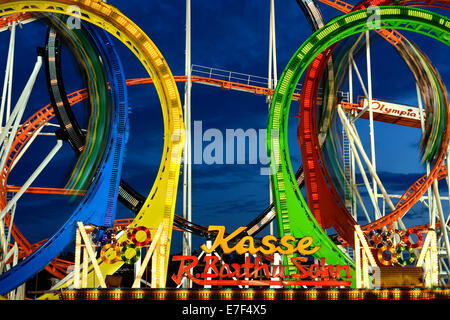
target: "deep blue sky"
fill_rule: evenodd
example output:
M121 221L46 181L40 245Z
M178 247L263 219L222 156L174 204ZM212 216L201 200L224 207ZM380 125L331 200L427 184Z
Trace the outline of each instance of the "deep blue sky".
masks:
M269 1L253 0L234 0L220 1L192 0L192 63L200 65L265 77L267 76L268 51ZM195 222L204 225L216 224L225 225L229 231L246 224L268 205L268 177L259 175L261 165L193 165L193 217ZM159 165L163 143L161 110L153 86L129 87L129 100L133 112L130 116L131 129L122 177L143 194L148 194ZM162 52L174 75L184 75L185 25L185 3L181 0L153 1L108 1L117 7L145 31ZM267 105L264 97L238 92L231 92L194 83L192 93L192 121L203 121L203 129L216 128L225 133L225 129L264 129L267 123ZM418 155L419 130L376 123L377 168L389 192L400 194L425 172ZM374 97L409 104L417 104L413 77L393 49L383 41L376 41L372 51ZM18 205L15 222L32 243L51 235L70 215L75 205L63 197L25 195ZM294 52L312 32L295 0L283 0L276 3L278 74L280 74ZM36 46L44 45L46 28L33 22L18 31L14 92L17 97L33 67ZM39 177L33 186L64 186L75 160L69 145L65 145L49 168ZM55 143L54 137L41 137L30 149L28 154L11 173L9 184L20 185ZM449 80L448 49L436 41L405 32L408 38L417 42L438 69L445 83ZM145 70L124 45L117 43L127 78L147 76ZM49 102L44 76L41 71L24 119ZM73 58L66 52L64 70L67 93L86 86L78 75ZM298 111L298 104L291 106L290 135L290 151L294 169L301 163L296 137L297 122L293 115ZM408 225L426 223L428 218L423 206L417 205L406 220ZM1 36L0 48L4 58L0 59L0 79L3 81L8 35L5 31ZM362 141L368 141L368 121L360 120L358 127ZM319 5L327 20L341 13L324 5ZM130 213L119 203L117 218L130 217ZM174 251L179 251L181 239L179 232L174 232ZM181 178L176 213L181 215ZM80 105L77 112L80 117L86 116L85 106ZM365 77L365 60L360 59L361 74ZM179 89L182 102L184 98L184 85L179 84ZM204 240L194 237L194 245L200 245ZM358 85L356 94L362 95L362 91Z

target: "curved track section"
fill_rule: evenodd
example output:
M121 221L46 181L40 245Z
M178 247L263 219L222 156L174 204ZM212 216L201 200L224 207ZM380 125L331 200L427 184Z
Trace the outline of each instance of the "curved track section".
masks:
M327 183L331 182L326 171L322 172L318 172L322 167L319 158L320 152L325 142L327 130L325 121L321 121L320 130L315 130L317 121L315 115L311 111L307 102L314 100L311 105L316 107L316 100L317 96L312 89L306 85L312 83L305 80L302 89L300 104L298 135L306 184L307 203L312 213L322 228L326 229L332 226L339 234L353 243L353 226L356 222L347 211L340 198L333 193L333 186ZM306 16L313 30L316 31L324 26L325 23L321 12L314 1L310 0L297 0L297 2ZM327 70L328 82L332 86L335 72L331 55L326 58L327 66L321 66L320 74ZM312 76L319 80L322 78L316 70ZM319 88L320 81L315 81L314 87L316 92ZM319 198L318 193L319 189L321 193Z
M12 1L0 1L0 16L23 12L47 12L64 14L72 13L70 6L76 4L81 12L80 18L96 25L108 31L125 44L140 60L153 79L162 107L165 131L164 153L156 181L141 211L133 222L133 226L142 225L153 229L161 223L164 218L168 218L168 223L171 227L177 188L184 134L181 105L178 92L171 73L164 59L152 42L141 30L118 10L112 6L101 2L85 2L81 3L69 1ZM150 219L146 213L150 207L156 212ZM166 252L168 257L171 236L169 233ZM72 225L73 231L76 226Z
M60 64L61 59L60 55L61 51L61 41L54 30L50 30L48 35L46 48L47 56L46 63L47 81L52 104L54 108L56 116L61 128L59 134L63 139L68 141L75 153L80 156L85 148L86 137L80 128L80 126L72 110L67 98L64 87ZM129 185L124 181L121 180L119 190L119 201L136 214L138 213L145 201L145 197L137 192ZM72 51L77 51L81 43L77 46L72 41ZM93 97L98 96L91 89L90 96ZM99 122L97 117L92 118L97 122ZM90 52L83 48L84 52ZM94 75L94 80L98 77ZM98 113L102 114L101 109ZM58 21L53 22L55 25ZM104 104L100 103L101 107Z
M49 28L47 37L45 67L46 67L47 85L49 90L50 100L58 121L61 125L61 131L57 134L65 140L68 140L71 146L78 155L80 155L84 149L85 138L80 127L76 121L75 116L70 106L65 89L61 70L61 41L55 28Z
M11 167L14 163L16 158L20 153L28 142L39 129L55 117L55 110L49 104L41 109L28 119L19 129L8 156L8 160L1 177L2 185L6 186L9 173ZM276 214L273 203L247 225L247 228L235 241L246 235L254 236L275 219ZM184 232L190 232L204 238L212 237L207 227L189 221L175 214L174 217L174 228ZM15 240L19 243L19 246L23 252L22 258L29 255L46 241L42 241L32 245L26 239L20 232L14 224L11 227L11 231ZM56 277L62 279L66 276L67 262L56 259L45 268ZM145 198L134 190L129 186L124 186L127 193L131 190L134 194L127 197L127 201L123 202L133 212L139 211L142 206L137 199ZM71 108L76 104L88 98L88 89L81 89L68 95L67 99L68 103ZM132 86L151 83L153 82L151 78L126 79L127 86ZM296 173L297 181L300 189L304 184L304 176L302 166ZM6 204L6 192L1 192L0 203L3 208ZM186 81L186 77L180 76L176 76L175 81ZM126 183L121 179L119 190L119 201L122 184ZM7 214L5 221L8 226L10 221ZM199 81L203 79L194 77L193 81ZM71 127L71 121L63 125ZM57 81L63 81L58 78ZM127 219L128 222L133 219Z
M326 99L334 90L335 79L329 79L325 83L331 91L323 98L322 106L325 110L319 115L317 108L317 99L319 84L323 74L325 61L328 61L328 66L330 70L330 64L328 60L319 55L318 59L323 61L313 63L308 70L302 87L304 93L301 98L299 117L298 136L299 145L302 151L302 161L305 165L307 200L309 207L321 226L326 229L332 226L347 243L353 244L353 227L356 223L345 207L341 195L337 191L333 183L336 177L343 177L341 168L335 168L336 172L329 173L325 165L322 152L323 136L329 129L330 114L334 103L333 99ZM424 97L426 88L433 87L440 87L439 93L446 92L440 85L440 81L427 81L430 77L426 77L424 69L433 69L428 62L427 66L417 63L419 54L423 56L417 48L400 34L396 32L397 41L391 41L392 39L386 36L388 30L376 30L392 44L408 65L421 89ZM317 6L311 1L303 1L297 0L305 14L310 14L315 16L309 17L308 21L317 21L311 26L319 26L323 19ZM428 114L433 114L432 105L443 107L440 111L443 115L446 107L445 101L423 101L428 110ZM341 180L337 183L345 192L349 192L346 182ZM343 67L338 64L336 72L342 78L340 71ZM331 135L326 134L327 143ZM426 134L421 141L426 141ZM442 130L438 136L443 136ZM321 123L320 129L316 126ZM321 145L320 149L314 146ZM383 221L392 221L390 218ZM410 54L415 51L417 55ZM433 116L428 118L433 121ZM435 72L435 78L439 78ZM325 88L323 92L329 92ZM317 195L320 189L320 197ZM331 146L335 147L332 141Z
M115 214L118 184L121 172L122 156L124 149L124 136L127 120L127 99L125 87L125 80L118 61L111 63L102 52L103 59L105 63L104 67L111 76L111 90L122 92L113 103L115 107L113 111L112 131L107 142L106 155L101 162L98 174L88 192L66 223L44 244L32 254L9 271L0 276L0 287L3 294L8 292L22 283L46 266L51 261L68 245L72 242L77 221L82 221L87 224L104 225L111 225ZM100 40L111 46L110 41L106 35Z
M278 230L280 236L290 234L297 238L309 235L315 239L314 245L321 246L317 253L317 257L326 257L329 264L348 264L353 266L353 262L342 252L335 245L320 226L307 206L296 184L290 161L287 139L287 128L290 102L294 89L303 73L314 59L322 52L343 38L368 30L367 21L369 16L366 10L359 10L333 19L325 26L313 34L296 52L287 65L278 83L270 111L267 142L268 152L271 156L272 182L277 211ZM450 21L446 17L420 9L394 6L380 7L381 28L400 29L414 31L431 37L447 45L450 45ZM274 135L273 132L278 132L279 136Z
M46 50L47 54L46 65L49 92L56 115L62 125L62 129L57 132L62 139L69 140L73 149L77 150L78 160L66 185L66 189L87 189L97 171L102 158L105 153L111 119L111 113L112 104L116 102L108 95L108 81L99 52L104 47L97 48L91 35L88 26L79 28L67 28L66 16L54 15L48 15L48 19L51 26L49 29ZM77 122L73 121L75 117L67 102L62 97L66 97L59 63L61 48L57 46L59 40L58 34L63 36L64 40L75 55L88 85L91 114L87 130L88 138L84 137Z

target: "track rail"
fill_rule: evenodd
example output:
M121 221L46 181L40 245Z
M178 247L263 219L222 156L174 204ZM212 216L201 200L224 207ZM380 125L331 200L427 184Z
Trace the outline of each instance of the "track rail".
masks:
M369 15L367 10L359 10L333 19L325 26L316 32L301 45L289 62L280 79L277 86L270 111L267 142L268 148L268 153L271 157L271 166L274 173L271 177L277 212L279 235L290 234L295 237L312 236L315 240L315 245L320 247L317 253L317 257L326 257L329 264L348 264L353 267L353 262L341 252L329 238L313 216L296 185L290 161L287 139L287 127L290 104L293 89L297 84L302 74L319 54L343 38L368 30L367 21ZM415 8L391 6L380 7L380 17L382 22L387 23L380 26L384 29L389 23L389 28L415 31L433 38L447 45L450 45L450 21L446 17L430 12ZM279 137L273 136L272 132L279 132Z
M5 293L18 286L46 266L51 261L72 241L74 228L77 221L99 225L108 224L108 220L115 215L115 202L110 199L117 199L118 179L120 175L122 156L124 149L124 133L126 129L128 107L125 89L125 80L118 64L112 59L106 58L106 47L109 42L105 32L105 37L100 38L105 45L104 51L99 52L107 72L112 75L110 78L112 90L120 92L112 102L114 107L108 112L114 114L109 139L105 139L106 155L102 159L99 166L99 172L85 197L68 220L56 233L34 252L0 277L1 290ZM102 137L104 133L99 130L98 132ZM119 81L123 78L122 85ZM87 31L75 31L80 33ZM93 66L96 61L92 61Z
M154 81L162 107L164 121L165 135L164 152L157 178L148 198L141 211L133 222L132 227L139 225L150 227L159 225L167 217L171 228L173 216L184 135L181 104L178 92L172 75L164 59L152 42L135 24L114 7L102 2L44 1L0 1L0 17L21 12L47 12L65 14L71 12L69 6L76 4L82 13L80 18L92 23L109 32L126 45L140 60ZM152 215L151 219L147 218L146 212L150 206L161 215ZM170 235L166 235L168 240L166 253L168 258ZM1 292L7 292L13 288L4 286ZM73 230L71 239L74 235L75 225L72 225Z

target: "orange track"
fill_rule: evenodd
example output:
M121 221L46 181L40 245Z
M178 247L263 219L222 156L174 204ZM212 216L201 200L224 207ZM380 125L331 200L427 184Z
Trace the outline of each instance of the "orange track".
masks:
M86 194L86 190L78 190L59 188L54 188L34 187L29 187L24 193L41 194L62 195L79 195L81 196ZM6 188L6 192L17 193L20 189L22 187L16 186L7 186Z
M6 185L7 180L10 168L16 157L30 137L41 127L53 118L54 114L50 104L40 110L23 124L18 130L16 138L11 147L5 166L0 174L0 208L6 207L6 192L17 192L19 187L11 186ZM274 89L218 79L198 76L191 77L193 83L197 82L218 87L227 90L238 90L248 92L257 95L273 95ZM14 238L18 243L24 255L29 255L38 247L42 244L42 241L32 246L17 229L13 224L11 231ZM81 195L86 191L78 190L69 190L54 188L38 188L34 187L27 190L28 193L63 194L72 193ZM53 262L51 265L47 266L47 270L57 277L62 278L67 267L67 263L61 262L60 264ZM68 95L69 103L73 105L87 98L88 94L86 89L81 89ZM9 22L30 19L32 15L26 14L14 16L11 16L0 19L0 27L7 26ZM127 79L127 86L139 85L153 83L150 78ZM187 76L174 76L176 82L187 82ZM344 3L340 1L335 1L335 6L345 7ZM292 99L300 101L300 94L294 94ZM9 215L5 215L5 222L8 226L10 222ZM379 120L394 123L391 119L381 119ZM319 0L326 4L328 0ZM356 106L347 105L351 108Z
M37 112L20 127L17 133L17 136L11 147L4 169L0 175L0 180L1 184L0 191L0 208L6 207L6 192L17 192L20 187L12 186L6 186L7 179L11 165L28 140L37 130L54 117L54 114L50 103ZM273 95L274 90L263 87L250 85L224 80L210 78L197 76L191 76L192 82L196 82L219 87L226 90L239 90L259 95ZM25 256L30 254L43 243L41 242L31 245L13 224L11 231L14 238L18 243ZM77 194L81 195L86 191L80 190L69 190L57 188L43 188L31 187L26 190L27 193L48 194ZM68 94L69 104L74 105L86 99L88 95L86 89L82 89ZM61 267L53 263L47 267L49 272L59 278L65 277L62 271L67 269L67 264L63 262ZM126 80L127 86L139 85L152 83L151 78L136 78ZM186 82L187 76L174 76L176 82ZM5 222L8 226L10 222L9 215L5 215ZM298 94L294 94L293 99L300 101L301 96ZM355 105L343 105L343 107L351 108L355 108ZM395 123L388 119L383 119L387 122Z
M27 142L33 135L40 128L52 119L55 115L49 103L21 125L17 132L16 138L13 143L10 150L4 167L0 175L0 209L5 208L7 202L6 198L7 192L17 192L20 187L12 186L7 186L7 181L10 169L15 159ZM223 80L197 76L191 76L192 82L197 82L219 87L228 90L234 89L252 93L258 95L273 95L274 90L262 87ZM13 224L10 231L18 244L22 252L22 256L26 256L30 254L40 246L44 241L31 245ZM80 190L70 190L55 188L44 188L30 187L26 192L30 193L61 194L65 194L70 193L82 195L84 191ZM67 268L67 262L56 259L45 269L58 278L62 279L65 275ZM87 89L81 89L68 95L68 99L71 106L75 105L88 97ZM126 79L127 86L149 84L153 82L151 78ZM176 82L187 82L187 76L174 76ZM8 213L4 218L5 224L9 226L11 221ZM294 94L293 99L300 100L300 94Z
M0 18L0 28L8 27L8 25L14 22L19 22L28 20L33 18L33 14L31 13L21 13L19 14L12 14L8 16L3 16L5 17Z

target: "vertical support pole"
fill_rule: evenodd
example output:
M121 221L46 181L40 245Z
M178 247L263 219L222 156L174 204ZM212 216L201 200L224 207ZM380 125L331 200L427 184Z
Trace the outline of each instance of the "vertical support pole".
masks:
M81 237L79 229L77 227L76 233L75 254L74 275L74 281L73 286L76 290L80 288L80 271L81 251Z
M83 264L81 286L83 288L87 288L88 269L89 262L89 258L88 254L87 249L85 246L83 249Z
M277 252L275 252L274 255L274 260L271 274L275 274L275 270L277 270L277 274L280 274L280 270L282 263L282 255ZM274 281L278 281L281 280L280 277L275 277L270 280ZM283 286L277 285L271 285L270 288L280 288Z
M354 233L355 243L355 252L354 250L355 256L355 266L356 286L357 290L362 288L361 277L361 252L360 243L356 229Z
M245 263L247 263L247 258L251 257L249 256L251 255L247 252L246 251L244 255ZM244 288L249 288L249 285L245 285ZM249 280L249 278L247 277L243 278L246 280Z
M147 251L146 255L139 269L135 278L135 280L132 286L132 288L138 288L140 285L140 281L147 266L152 256L154 257L153 253L154 253L156 247L160 239L160 237L164 227L164 223L161 223L154 237L150 246ZM152 263L152 267L157 264L156 263ZM156 260L154 259L151 261L153 262ZM151 287L153 288L153 283Z
M38 55L34 68L14 108L13 112L10 115L8 110L7 118L4 130L0 135L0 141L3 145L0 166L1 168L5 165L7 158L9 148L10 149L17 131L19 127L21 119L31 94L32 89L34 85L38 74L42 65L42 57ZM9 136L6 140L7 134ZM11 108L8 105L7 108Z
M433 230L428 231L428 232L424 242L423 241L422 249L419 255L416 266L418 267L422 267L424 271L424 281L425 287L429 288L432 286L437 286L438 284L439 276L437 243L437 239L436 232Z
M437 237L435 232L433 232L433 237L431 243L431 255L432 281L432 285L434 286L438 286L439 282L439 275L438 258Z
M82 238L84 242L85 247L90 258L100 285L103 289L107 287L104 279L99 266L95 257L95 254L92 248L91 243L88 237L83 224L82 222L77 222L78 228Z
M13 22L11 30L12 45L11 52L12 54L11 59L11 63L9 71L8 94L8 98L6 108L7 106L6 113L6 123L9 119L10 113L11 112L12 88L13 76L14 56L15 42L15 38L16 22Z
M161 233L160 240L155 244L156 248L156 251L152 259L152 273L151 288L163 288L165 283L165 278L166 248L166 244L168 236L169 229L168 225L168 219L164 219L161 223L163 226Z
M341 107L338 107L338 113L342 123L348 135L353 138L349 140L351 144L355 143L363 158L372 177L376 182L380 189L389 206L393 210L395 210L395 207L392 202L389 196L371 163L371 162L365 152L361 142L357 134L355 129L349 124ZM379 210L378 207L378 202L374 203L375 210ZM374 200L377 201L377 198L374 193ZM355 153L355 158L357 155Z
M353 198L352 207L352 213L353 217L357 222L357 209L356 194L355 190L357 190L356 183L355 157L353 153L350 149L351 169L351 179L350 183L352 187L352 200ZM349 103L353 105L353 70L351 60L351 56L349 56L348 61L349 59L348 66L348 78L349 84L348 82L349 90ZM349 147L352 148L351 144Z
M430 188L427 190L428 202L429 219L430 227L434 228L435 226L435 218L433 202L432 192L431 185ZM416 82L416 91L418 104L421 127L422 133L424 133L425 127L425 123L423 111L423 104L419 87ZM430 164L426 162L426 166L427 176L428 176L430 172ZM450 185L450 181L449 179L449 183ZM448 162L448 157L447 160Z
M9 244L11 240L12 233L11 231L13 227L13 224L16 210L17 206L17 204L14 204L11 209L10 216L10 223L8 227L8 234L6 240L6 244Z
M183 218L189 221L192 221L192 198L191 193L192 189L191 185L192 181L191 176L191 110L191 85L192 87L191 78L191 0L186 0L186 41L185 64L185 71L187 78L185 89L185 98L184 111L186 135L185 145L183 155ZM191 255L192 241L191 233L185 231L182 236L182 247L183 255L187 256ZM187 278L183 285L184 288L190 288L192 285L191 280Z
M210 249L212 245L212 241L208 239L206 242L206 246L209 250ZM211 285L206 285L203 287L208 289L212 287ZM212 254L210 253L208 253L204 256L212 256ZM211 280L211 278L206 278L207 281ZM206 273L208 273L209 272L209 268L207 271L206 269Z
M359 225L355 225L355 230L354 234L355 238L355 254L356 276L356 288L369 288L370 284L369 281L368 266L376 267L377 265L362 231ZM362 269L361 266L361 259L362 261ZM361 284L361 280L363 281Z
M158 248L155 248L155 254L152 255L151 262L152 260L151 267L151 288L157 288L156 279L158 278L156 277L157 271L156 267L157 263L157 258ZM184 282L188 279L186 279L182 282Z
M450 261L450 244L448 232L446 227L447 223L446 219L445 218L439 193L438 185L438 181L436 178L433 182L433 187L434 199L435 197L437 211L441 225L441 236L443 237L445 248L447 255L447 260Z
M2 252L2 258L0 264L0 274L3 273L3 269L5 264L6 264L6 259L5 259L8 252L7 251L8 244L6 240L5 227L3 220L4 219L0 219L0 245Z
M13 257L12 266L13 268L18 262L18 251L19 251L17 242L16 242L10 252L11 253ZM19 288L17 288L8 293L8 300L13 300L17 299L17 296ZM7 268L8 271L10 269L10 265L8 263ZM9 259L10 257L6 258Z
M362 265L363 273L363 278L364 288L368 289L369 288L369 284L368 267L368 259L366 254L363 254L362 257L363 267Z
M141 270L142 266L142 255L134 265L134 273L135 279L137 278L140 270ZM134 285L137 285L133 288L140 288L141 286L140 281L139 281Z
M275 11L274 0L270 0L270 7L269 30L269 50L268 73L268 88L272 89L276 88L277 84L277 69L276 48L275 25ZM273 203L273 198L271 178L269 175L269 204ZM274 222L272 221L269 226L269 232L272 236L274 233ZM271 105L272 99L269 95L267 98L267 102L269 106L269 112ZM273 82L272 79L272 71L273 73Z
M375 260L371 252L367 242L362 231L360 226L359 225L355 225L355 231L358 237L362 247L363 252L365 253L368 259L371 266L376 267L377 265Z
M3 126L3 120L5 111L5 107L7 96L7 94L9 99L8 103L10 104L10 100L11 96L9 93L13 87L9 84L12 73L10 70L12 68L14 56L15 36L14 30L15 32L15 22L13 22L11 32L7 59L4 82L0 110L0 128L4 127Z
M370 136L371 158L371 163L374 171L376 172L376 166L375 147L374 126L373 117L372 94L372 86L371 65L371 61L370 42L369 31L366 31L366 48L367 70L367 86L369 113L369 124ZM376 201L378 201L377 188L377 183L374 177L372 177L372 182L373 190ZM374 212L376 219L380 218L382 217L378 216L379 212L375 207Z
M431 288L431 274L430 253L428 249L425 255L424 267L425 271L425 287L427 288Z
M348 139L350 145L350 149L358 166L371 201L375 209L375 210L379 210L377 205L377 201L371 187L360 158L358 155L357 150L355 146L354 137L351 133L352 128L348 124L346 117L342 110L340 106L338 106L338 114L345 129ZM369 217L366 218L369 220Z
M5 208L1 211L0 216L1 220L6 214L16 203L19 199L25 192L28 188L47 165L56 154L62 146L62 140L58 140L55 146L33 173L23 185L13 198L8 202Z

